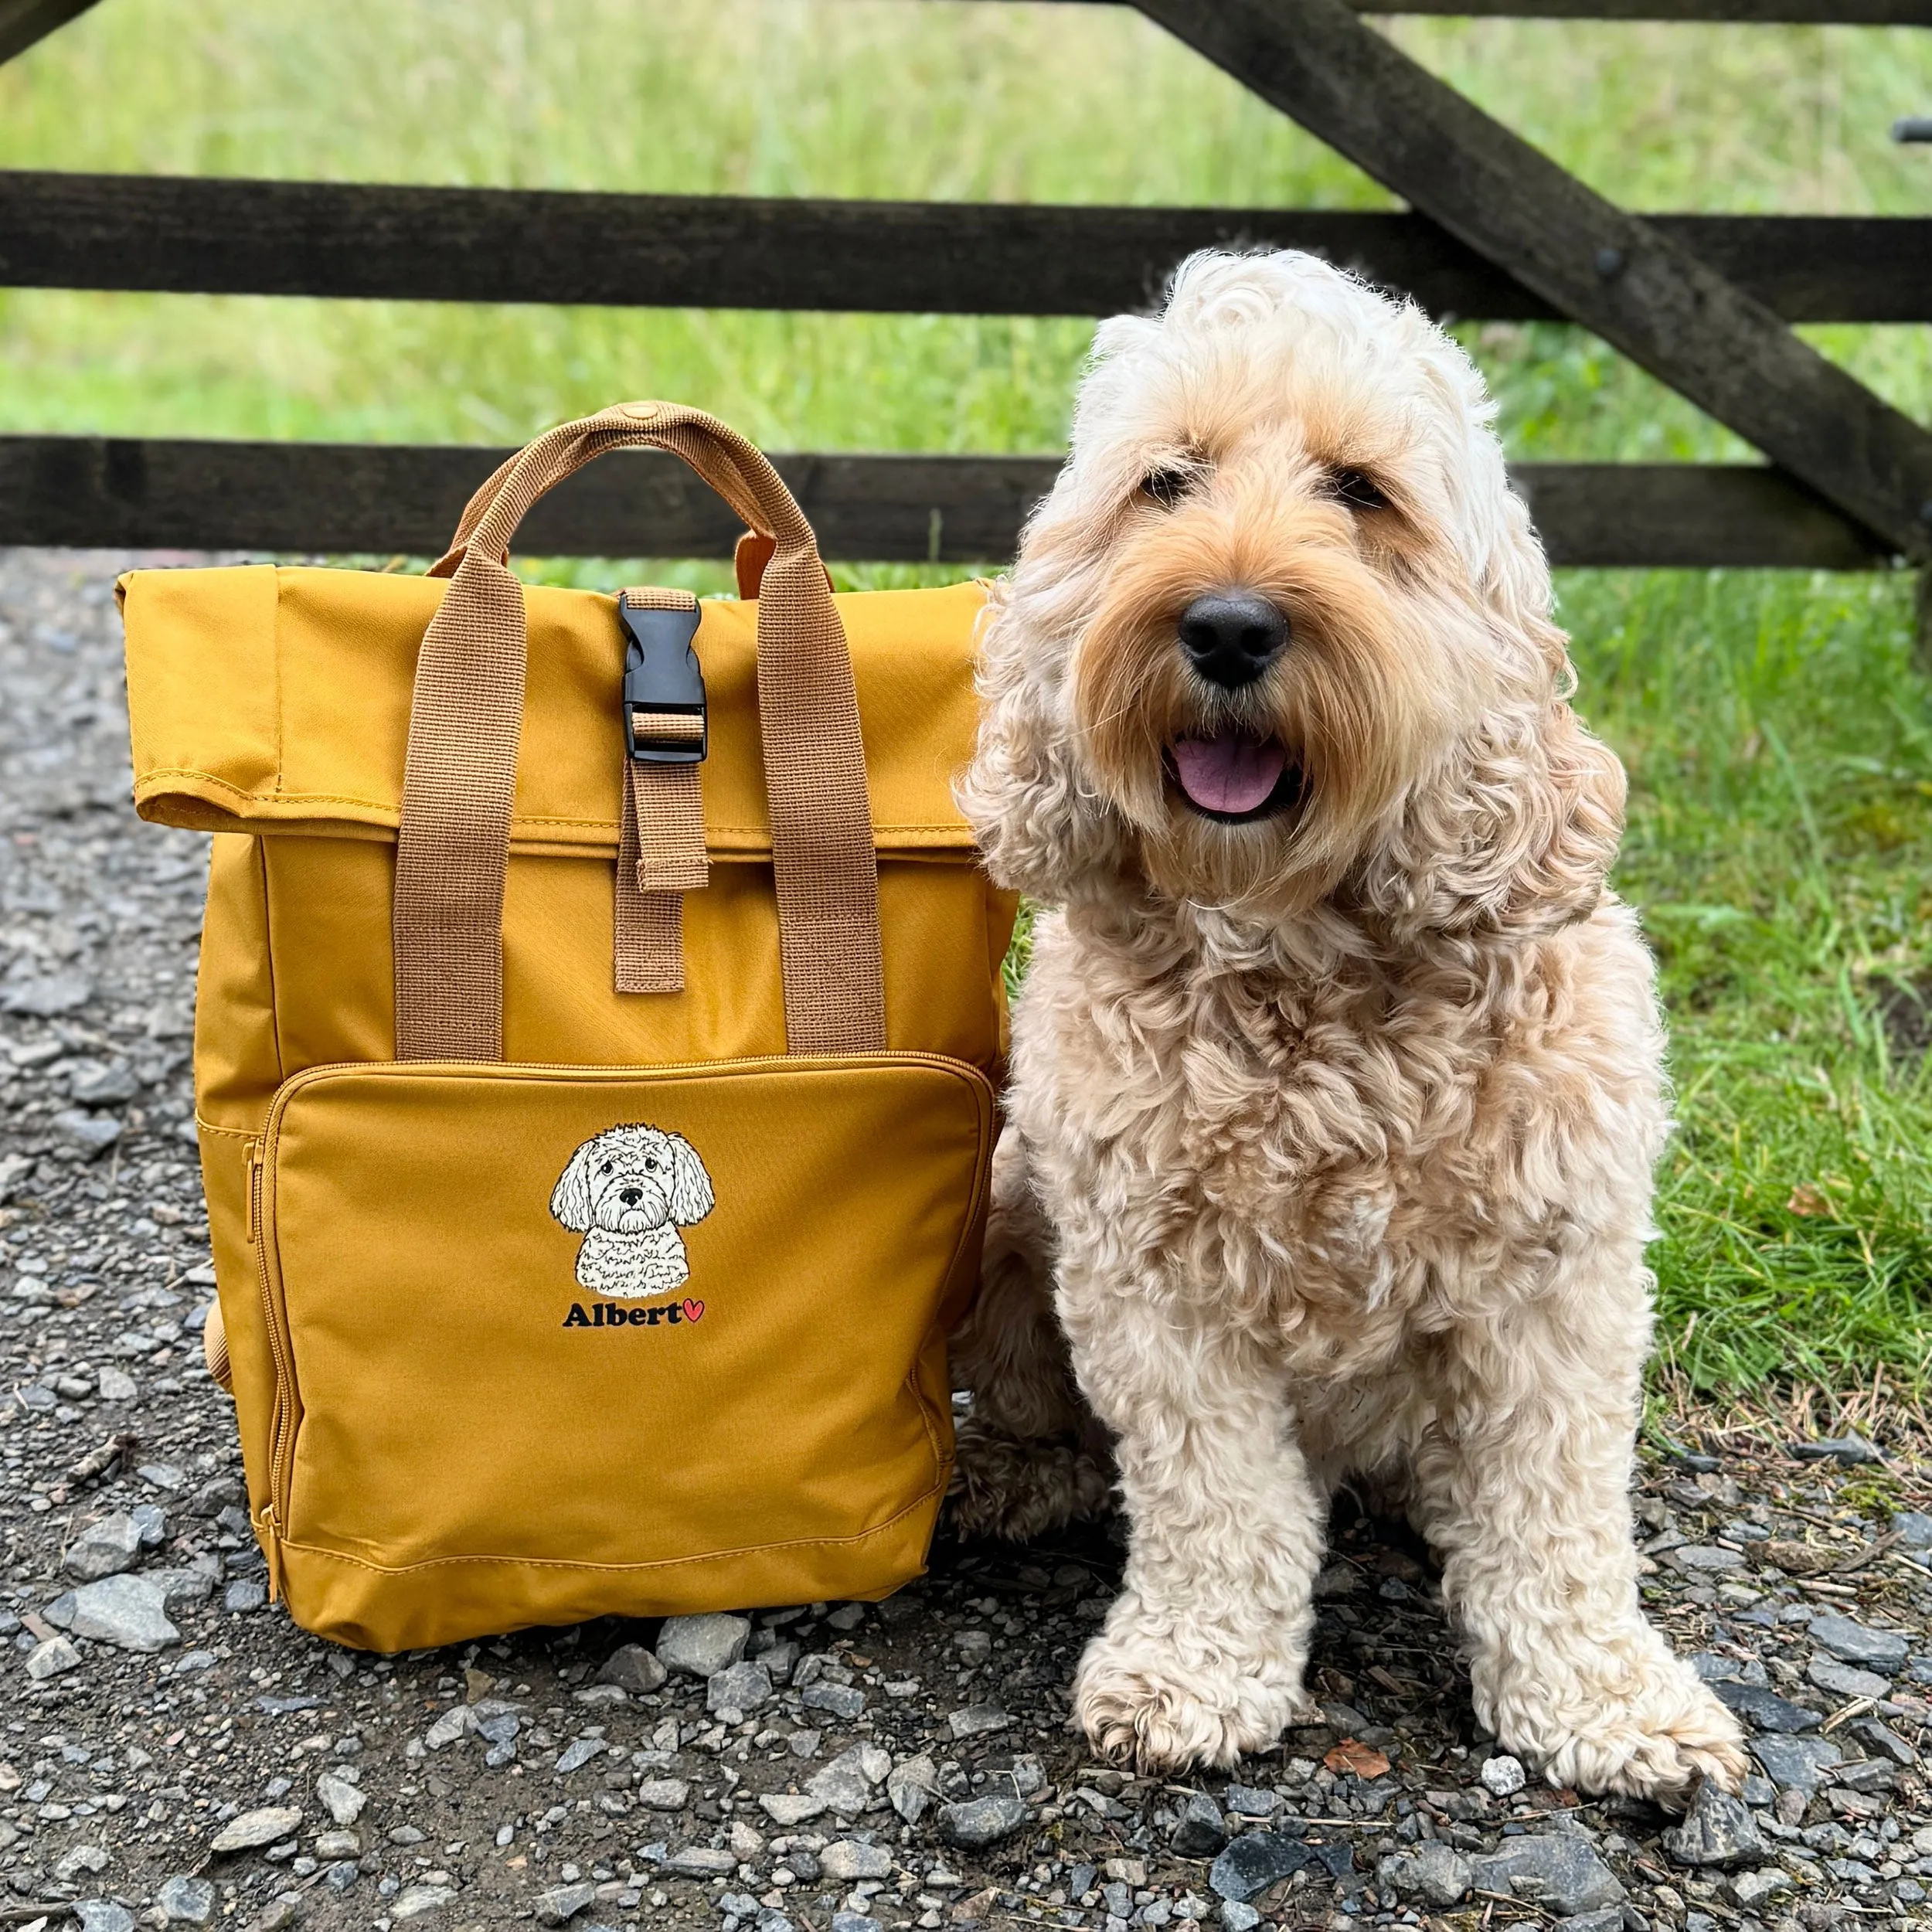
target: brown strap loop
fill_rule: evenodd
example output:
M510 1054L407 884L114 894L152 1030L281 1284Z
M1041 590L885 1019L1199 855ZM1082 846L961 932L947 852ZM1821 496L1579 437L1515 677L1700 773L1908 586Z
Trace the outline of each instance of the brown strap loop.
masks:
M434 569L452 581L423 639L413 703L397 856L394 919L398 1058L502 1059L502 906L528 649L522 591L506 561L520 519L549 488L613 447L654 445L681 456L774 547L759 603L757 686L778 910L788 1051L798 1054L877 1051L886 1041L876 861L855 690L843 631L809 525L775 471L755 447L713 417L681 406L648 403L621 406L550 431L500 468L465 511L455 546Z
M684 985L682 944L682 893L706 887L709 877L699 765L641 763L628 755L623 754L624 790L619 854L616 870L614 985L621 993L644 994L681 992ZM664 713L640 719L655 739L702 738L706 727L702 718ZM634 607L695 611L697 600L689 592L627 588L621 597Z

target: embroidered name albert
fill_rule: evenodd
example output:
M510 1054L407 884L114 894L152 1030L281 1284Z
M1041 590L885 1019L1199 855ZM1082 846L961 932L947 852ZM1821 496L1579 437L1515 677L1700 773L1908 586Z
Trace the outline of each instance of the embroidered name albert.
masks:
M662 1323L672 1326L697 1322L705 1313L706 1304L701 1300L689 1298L658 1306L639 1307L604 1302L593 1303L587 1312L583 1304L573 1303L562 1325L565 1328L616 1328L630 1325L657 1326Z

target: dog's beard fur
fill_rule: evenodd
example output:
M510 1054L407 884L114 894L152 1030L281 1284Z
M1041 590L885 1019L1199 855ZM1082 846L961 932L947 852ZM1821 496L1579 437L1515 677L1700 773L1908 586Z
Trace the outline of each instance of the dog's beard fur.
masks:
M1165 897L1238 907L1250 915L1277 917L1302 910L1332 889L1409 778L1440 753L1443 726L1466 713L1444 632L1470 622L1413 562L1386 546L1363 545L1353 512L1323 494L1327 472L1311 460L1265 450L1220 467L1173 509L1130 505L1113 539L1103 597L1071 652L1071 705L1080 753L1102 794L1135 833L1146 881ZM1236 825L1209 818L1189 805L1169 766L1175 740L1228 730L1279 743L1287 758L1278 810ZM1198 596L1230 588L1257 595L1282 612L1291 627L1289 645L1254 682L1231 691L1198 675L1175 645L1181 615Z

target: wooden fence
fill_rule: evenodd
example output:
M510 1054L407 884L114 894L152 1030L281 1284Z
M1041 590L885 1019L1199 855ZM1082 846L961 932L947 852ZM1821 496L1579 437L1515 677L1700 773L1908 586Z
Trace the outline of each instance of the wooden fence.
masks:
M1791 323L1932 321L1932 219L1628 215L1587 189L1366 28L1346 0L1131 0L1134 4L1407 199L1410 213L917 203L509 191L0 172L0 285L462 301L1096 316L1153 303L1175 263L1199 247L1267 243L1306 248L1413 297L1442 317L1574 320L1597 332L1766 453L1765 465L1522 464L1514 472L1559 564L1863 568L1932 554L1932 437L1805 346ZM0 543L287 550L439 551L468 494L504 454L498 449L0 436ZM800 454L777 458L833 557L972 562L1004 558L1057 465L1049 457ZM681 464L639 454L592 467L539 506L525 532L527 548L549 554L726 556L736 524ZM1930 26L1932 0L1359 0L1359 11ZM85 10L93 0L0 0L0 60Z

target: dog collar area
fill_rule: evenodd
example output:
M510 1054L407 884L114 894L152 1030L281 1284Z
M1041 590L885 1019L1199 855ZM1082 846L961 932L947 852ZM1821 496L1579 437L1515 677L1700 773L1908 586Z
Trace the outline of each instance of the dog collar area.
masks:
M628 752L634 763L694 766L705 759L709 748L706 692L701 667L692 645L700 622L697 608L671 609L637 606L621 595L617 612L626 638L623 698Z

